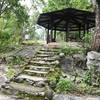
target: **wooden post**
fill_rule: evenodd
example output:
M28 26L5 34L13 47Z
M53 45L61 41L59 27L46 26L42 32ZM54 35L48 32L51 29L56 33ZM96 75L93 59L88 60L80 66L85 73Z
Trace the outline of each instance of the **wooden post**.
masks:
M50 41L49 30L48 28L47 31L47 45Z
M53 42L53 29L51 29L50 41L51 42Z
M86 25L84 25L84 29L83 32L84 30L83 35L84 37L86 33Z
M89 23L87 23L87 35L89 32Z
M55 27L54 34L54 42L56 42L56 29Z
M66 25L66 43L68 41L68 37L69 31L68 22Z
M81 39L81 25L79 25L79 39Z

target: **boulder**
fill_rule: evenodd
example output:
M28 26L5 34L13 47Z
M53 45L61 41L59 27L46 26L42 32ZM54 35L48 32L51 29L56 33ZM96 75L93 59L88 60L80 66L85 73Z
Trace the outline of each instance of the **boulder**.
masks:
M2 58L0 58L0 65L2 62Z
M64 58L60 61L60 65L62 66L62 71L65 73L74 73L72 72L77 73L78 73L80 77L81 75L82 77L84 69L86 69L86 56L83 54L73 54L72 56L68 56Z
M8 70L8 66L2 64L1 66L0 64L0 73L1 71L4 75Z
M85 100L100 100L100 98L88 98Z
M100 61L100 53L93 51L89 52L88 53L87 58L92 60L96 60Z
M2 75L1 77L0 75L0 87L3 85L5 85L5 83L7 80L6 76Z
M4 85L7 80L7 78L5 74L6 74L6 71L8 71L8 66L4 65L1 65L0 68L0 88L3 84Z
M69 72L71 72L73 70L72 65L73 59L70 55L69 57L66 57L60 61L60 65L62 66L62 70L64 73Z
M14 57L12 56L8 56L10 57L6 57L6 59L7 63L11 63L14 59Z
M56 96L55 94L52 100L100 100L100 97L95 97L97 98L91 97L83 97L73 96L75 95L72 96L60 94L56 94Z
M76 68L80 68L85 69L86 65L86 56L82 53L80 54L73 54L72 58L73 56L73 61L74 65Z
M64 57L66 55L64 53L60 53L59 55L60 57Z
M89 52L88 51L87 58L87 67L90 69L94 67L96 70L100 71L100 53L93 51Z
M53 98L53 100L86 100L84 98L73 96L64 95L58 94L60 95L55 95Z

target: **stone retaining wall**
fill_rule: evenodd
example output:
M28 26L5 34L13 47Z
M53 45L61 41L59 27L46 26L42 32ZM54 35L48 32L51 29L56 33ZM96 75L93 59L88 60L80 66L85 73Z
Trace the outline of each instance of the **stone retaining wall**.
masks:
M87 66L90 70L93 66L96 70L100 71L100 53L93 51L89 52L88 51L87 58Z

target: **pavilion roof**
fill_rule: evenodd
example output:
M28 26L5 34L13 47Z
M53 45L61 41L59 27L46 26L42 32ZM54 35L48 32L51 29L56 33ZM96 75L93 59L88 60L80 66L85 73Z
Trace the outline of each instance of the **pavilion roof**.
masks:
M55 11L50 12L41 14L40 15L38 19L37 24L41 25L42 26L47 29L51 29L55 30L55 29L60 31L64 31L68 30L71 31L75 31L79 30L80 27L80 30L84 30L84 27L87 29L94 27L95 27L95 14L96 13L82 10L80 10L72 8L66 8L66 9Z

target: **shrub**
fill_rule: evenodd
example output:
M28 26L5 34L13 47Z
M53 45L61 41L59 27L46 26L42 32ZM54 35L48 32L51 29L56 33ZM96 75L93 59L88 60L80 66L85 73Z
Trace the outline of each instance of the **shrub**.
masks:
M56 86L56 89L54 89L58 92L70 92L72 90L73 86L73 85L72 81L66 78L61 78L63 79L60 79Z
M91 34L86 34L84 38L82 40L83 47L85 47L88 52L89 50L90 52L91 48L93 37Z
M100 73L99 72L94 70L94 68L88 70L84 73L84 77L83 77L81 82L82 82L90 86L96 87L100 87Z
M92 88L92 87L84 83L81 83L76 86L77 87L76 90L78 93L87 94L87 93L91 94Z
M14 69L9 69L7 73L6 73L8 78L10 78L8 79L12 78L15 74L16 73Z
M92 79L93 75L91 70L87 70L84 74L84 77L82 78L82 82L86 83L88 85L92 85Z
M61 47L59 51L65 53L65 55L69 55L81 52L85 52L83 51L86 49L80 48L69 46L63 46L65 47Z

